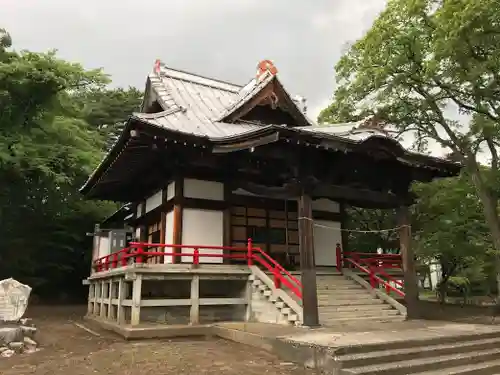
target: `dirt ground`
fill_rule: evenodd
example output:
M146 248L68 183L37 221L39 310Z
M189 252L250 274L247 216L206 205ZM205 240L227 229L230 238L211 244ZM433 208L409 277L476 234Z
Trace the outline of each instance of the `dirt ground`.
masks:
M99 331L100 338L78 327L74 323L86 324L81 319L86 308L64 307L36 307L27 312L26 317L32 318L38 329L37 337L42 349L37 353L16 355L10 358L0 358L0 375L94 375L98 374L109 375L172 375L176 374L253 375L299 375L312 373L287 362L282 361L267 352L243 345L218 339L206 339L162 340L127 342L110 333Z

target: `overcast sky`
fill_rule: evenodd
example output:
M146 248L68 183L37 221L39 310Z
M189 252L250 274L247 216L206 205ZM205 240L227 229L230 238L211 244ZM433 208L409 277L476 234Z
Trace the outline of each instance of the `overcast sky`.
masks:
M0 0L0 27L6 28L12 35L15 48L41 51L56 48L62 58L81 63L88 68L102 67L112 77L114 85L144 87L146 76L152 69L155 59L160 58L167 66L237 83L246 83L254 76L257 63L264 58L273 60L285 85L293 95L300 94L308 100L309 114L314 118L328 103L334 89L334 66L347 44L362 36L385 5L386 0L139 0Z

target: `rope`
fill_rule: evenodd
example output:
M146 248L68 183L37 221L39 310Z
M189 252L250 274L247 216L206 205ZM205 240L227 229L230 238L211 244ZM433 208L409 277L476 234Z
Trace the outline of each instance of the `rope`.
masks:
M382 233L386 232L397 231L403 228L411 228L411 225L402 225L397 227L377 230L366 230L348 229L344 229L315 223L313 219L306 217L299 217L298 220L306 220L311 221L313 222L313 226L337 231L342 232L366 233Z

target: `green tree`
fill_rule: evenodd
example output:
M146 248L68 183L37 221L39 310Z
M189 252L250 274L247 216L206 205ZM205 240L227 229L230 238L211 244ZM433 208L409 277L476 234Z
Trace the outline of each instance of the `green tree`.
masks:
M84 234L115 207L107 203L84 202L78 192L78 188L101 159L105 140L98 130L85 121L85 114L74 105L73 97L91 91L102 89L109 79L99 70L88 71L79 65L60 60L54 52L43 54L26 51L18 52L10 49L11 39L3 29L0 34L0 220L0 278L13 276L32 285L38 294L51 293L55 290L67 293L82 292L81 280L88 275L91 241Z
M126 121L133 112L139 111L143 96L143 93L134 87L130 87L126 89L120 88L110 89L112 88L101 88L77 94L73 98L74 103L86 122L92 127L99 130L106 140L106 149L109 149L116 140L122 131Z
M418 145L423 148L428 140L432 140L449 149L464 166L473 183L482 206L483 213L497 254L497 281L500 286L500 221L498 215L498 196L493 182L498 180L498 154L500 114L500 77L498 71L500 64L500 3L495 0L468 0L465 5L462 0L390 0L387 6L364 37L357 41L337 64L336 69L339 86L335 93L334 102L319 115L320 121L331 122L358 119L374 112L394 128L399 136L408 133L414 135ZM481 151L490 154L490 168L486 173L477 159ZM468 126L464 126L458 114L463 115L471 121Z
M420 261L428 264L438 261L441 271L441 280L438 286L440 298L444 303L450 282L463 290L465 297L472 283L479 283L483 286L482 292L489 293L487 263L492 263L493 246L481 205L469 176L463 173L460 177L439 180L426 184L415 184L414 189L418 196L417 204L413 207L414 215L412 226L415 237L415 250Z

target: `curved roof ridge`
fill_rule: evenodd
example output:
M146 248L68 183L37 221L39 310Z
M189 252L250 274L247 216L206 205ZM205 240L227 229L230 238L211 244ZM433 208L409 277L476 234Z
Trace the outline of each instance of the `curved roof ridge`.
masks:
M159 75L161 76L165 75L173 78L198 84L201 85L215 88L236 93L244 86L236 84L230 82L212 78L201 75L194 73L188 72L167 67L165 64L160 64L160 68Z
M133 112L132 115L138 117L146 119L156 119L170 115L176 113L180 111L184 111L186 110L183 106L178 106L178 107L158 112L153 113Z

